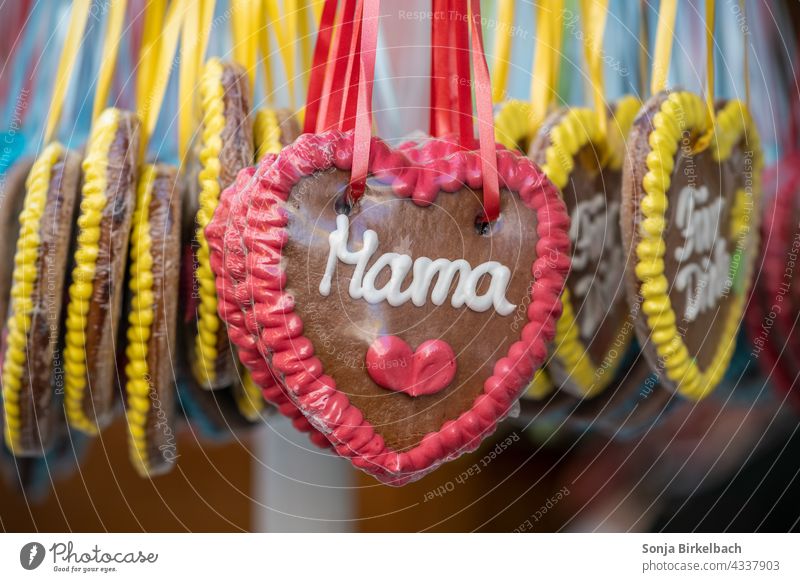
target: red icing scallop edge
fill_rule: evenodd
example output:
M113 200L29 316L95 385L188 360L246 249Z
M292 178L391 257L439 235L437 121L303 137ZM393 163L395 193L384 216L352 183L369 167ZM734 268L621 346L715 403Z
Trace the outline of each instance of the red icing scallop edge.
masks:
M277 158L277 154L267 153L259 162L258 167L244 168L237 177L236 183L231 185L221 193L220 200L213 219L226 226L226 236L230 235L224 242L224 248L230 249L232 244L242 243L241 249L245 249L240 236L237 240L234 234L243 232L246 219L246 199L248 194L252 193L248 188L256 175L262 176L264 172ZM322 448L332 447L330 441L313 427L286 395L284 390L279 386L276 374L269 369L266 361L267 369L251 372L251 376L260 389L265 399L277 407L279 412L291 420L294 427L302 432L308 432L311 441ZM458 143L454 135L441 138L426 140L424 149L417 140L407 140L397 148L402 151L415 163L427 162L432 158L445 157L463 149ZM228 283L235 284L228 278Z
M235 182L221 193L220 200L212 221L224 226L226 236L224 245L227 250L232 250L237 245L244 250L242 240L233 236L243 232L245 215L242 210L247 202L244 195L248 193L247 186L252 181L257 169L249 166L240 171ZM259 387L265 400L275 405L279 412L290 420L295 428L303 432L308 432L310 440L316 445L322 448L330 448L331 442L310 424L306 418L287 396L279 384L276 376L266 364L250 370L252 379ZM275 161L277 154L266 154L260 162L260 169ZM216 275L216 284L220 285L220 275ZM211 260L215 261L212 254Z
M772 183L776 189L776 195L766 209L765 229L762 233L762 240L769 241L765 249L764 274L767 291L774 297L779 293L779 288L785 281L787 254L797 233L797 225L793 222L797 216L798 194L800 194L800 151L782 159L779 166L772 167L767 175L768 183ZM784 308L777 315L776 320L796 351L800 345L800 332L793 332L795 314L792 309ZM793 279L788 294L795 293L795 284Z
M352 133L331 132L302 136L271 162L241 173L234 187L248 203L223 221L216 215L205 231L212 251L211 264L217 278L220 317L227 322L231 340L238 346L241 359L259 382L272 369L281 376L277 384L316 428L326 435L340 455L350 458L354 465L396 486L420 478L444 462L475 449L506 415L545 358L561 309L560 297L569 265L569 219L558 191L530 159L503 149L497 153L498 172L504 186L518 193L522 202L537 213L537 258L531 268L535 278L528 308L528 323L523 327L520 340L512 344L507 355L496 362L491 376L484 382L484 390L469 410L424 437L419 445L405 452L392 451L373 427L324 372L310 340L303 335L303 322L294 309L294 298L285 292L286 274L281 265L282 249L288 241L288 217L283 208L295 184L302 178L327 169L351 170L353 147ZM457 151L444 158L434 158L426 147L447 147L422 145L417 154L424 163L416 163L401 151L392 149L379 139L373 137L369 167L370 175L391 185L396 196L412 198L420 207L431 204L440 191L455 192L465 185L476 190L482 186L480 155L469 151Z
M765 207L761 239L764 245L764 258L762 274L755 277L747 314L747 321L751 342L757 350L760 367L780 392L789 396L789 401L800 411L800 391L795 385L795 378L800 371L795 352L790 346L796 346L797 338L788 337L784 334L794 326L794 313L785 306L772 314L785 270L786 257L794 232L794 208L800 182L800 172L795 168L800 155L796 154L780 162L780 167L774 166L765 171L765 182L776 189L776 194ZM775 319L770 326L765 327L768 316ZM790 287L789 294L795 290Z

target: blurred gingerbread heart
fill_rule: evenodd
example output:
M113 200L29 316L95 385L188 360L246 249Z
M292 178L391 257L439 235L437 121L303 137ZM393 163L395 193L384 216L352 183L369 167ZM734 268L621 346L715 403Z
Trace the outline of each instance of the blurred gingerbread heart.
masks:
M662 384L689 398L698 399L708 395L720 381L731 360L751 278L751 273L757 247L762 159L759 139L746 105L738 100L717 104L713 126L701 97L688 92L660 92L647 102L631 130L623 183L622 231L632 264L626 272L628 296L636 316L636 332L650 365L661 377Z

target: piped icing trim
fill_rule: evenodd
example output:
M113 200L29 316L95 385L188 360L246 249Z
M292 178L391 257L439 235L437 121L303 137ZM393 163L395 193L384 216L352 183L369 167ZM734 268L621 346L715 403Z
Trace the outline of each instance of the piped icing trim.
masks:
M797 193L800 183L800 154L793 152L768 169L765 178L768 184L766 191L777 189L777 194L767 204L763 215L764 220L761 226L761 237L766 241L761 273L753 281L746 315L750 341L757 356L762 372L770 377L771 383L779 394L800 411L800 392L795 389L797 368L796 350L785 350L786 333L792 329L795 312L768 299L787 292L778 288L785 283L787 253L791 252ZM768 311L777 316L776 322L783 322L783 328L766 324Z
M254 123L254 132L256 148L256 163L268 154L278 154L282 148L280 127L276 112L272 109L262 109L257 112ZM237 392L236 397L237 406L241 414L251 422L258 421L265 407L265 402L260 388L253 379L249 370L245 369L242 374L241 385L241 391Z
M535 134L535 128L532 122L533 111L530 103L517 100L510 100L500 106L494 118L496 140L506 148L513 151L520 150L527 151L527 145L533 138Z
M78 222L77 249L74 255L74 265L69 292L69 301L67 309L64 360L65 382L65 410L70 426L91 435L99 433L97 422L86 415L83 404L87 389L86 364L87 316L93 291L101 231L101 223L107 200L106 196L110 149L116 135L120 118L120 111L112 108L104 111L93 125L87 148L87 153L82 165L84 174Z
M278 154L282 148L280 127L275 110L268 108L257 111L254 123L254 135L256 147L256 163L268 154ZM262 396L260 388L253 379L249 370L245 369L242 374L240 389L236 391L235 398L238 410L247 420L254 422L259 419L264 409L265 400Z
M287 216L279 210L301 178L331 168L349 171L353 155L353 134L333 131L317 135L306 134L284 149L271 165L262 163L256 173L248 169L236 184L248 190L249 207L244 238L247 250L233 236L233 248L226 248L226 222L214 220L207 230L220 300L220 315L228 322L230 338L239 347L242 360L253 372L255 379L267 369L265 359L279 376L289 398L333 444L340 455L351 458L354 465L395 486L421 477L439 465L477 447L481 441L507 415L547 355L547 344L555 335L555 321L561 310L560 297L569 263L568 215L556 189L529 159L508 151L498 151L498 170L502 181L529 207L537 211L537 257L531 271L539 276L532 286L527 323L506 356L496 361L493 373L484 383L484 390L469 410L443 424L441 430L427 434L419 445L406 452L392 451L373 427L324 372L310 340L303 335L303 322L294 311L294 298L285 292L286 276L282 263L282 248L288 241ZM431 203L440 191L455 192L462 187L481 188L480 155L469 151L417 166L403 154L373 137L370 173L379 180L390 183L396 195L410 198L421 207Z
M214 276L209 265L209 247L204 233L219 202L220 190L219 182L221 163L219 156L222 148L222 135L225 125L224 87L222 81L224 69L222 62L217 59L211 59L206 63L200 83L200 94L203 119L201 148L199 156L201 167L198 178L200 187L198 198L200 207L197 213L196 238L198 242L197 258L198 264L196 273L199 299L197 329L193 350L192 369L195 379L203 385L213 384L217 377L218 335L224 332L217 313L218 301L214 284Z
M638 98L629 95L621 98L615 104L612 117L607 124L607 138L609 159L607 163L608 167L614 170L621 170L625 159L627 148L626 144L628 135L633 125L634 120L641 109L642 103Z
M256 384L248 370L244 370L241 379L241 390L235 393L235 399L238 410L244 418L251 422L255 422L259 420L264 409L264 401L259 386Z
M277 115L273 109L261 109L256 114L254 124L254 132L256 148L256 161L260 160L267 154L278 154L283 147L280 139L281 133Z
M755 292L749 303L751 340L758 351L763 370L771 376L781 393L788 394L796 408L800 410L800 391L793 390L794 378L790 362L796 361L800 346L800 334L792 332L797 311L791 307L799 302L795 292L796 283L786 281L787 262L793 249L797 248L796 223L798 203L797 193L800 189L800 153L792 152L768 169L764 180L768 182L767 191L778 190L765 207L761 236L766 241L761 271L754 285L761 293ZM767 328L764 324L766 307L772 311L777 325ZM790 305L776 305L763 298L785 296ZM785 350L784 345L788 341L791 349Z
M530 103L518 100L510 100L501 104L494 118L495 130L495 137L498 142L511 151L527 151L529 144L534 138L538 128L532 123L533 111ZM539 368L522 396L534 400L543 400L555 390L555 386L550 379L545 368Z
M222 192L219 205L214 214L212 224L222 225L225 236L224 249L228 252L236 252L238 248L244 253L245 246L244 239L246 210L254 176L258 173L259 177L277 158L277 154L266 154L257 168L252 167L243 169L237 176L236 181ZM277 377L266 364L258 369L245 368L245 373L260 390L263 399L275 405L278 411L289 419L297 430L309 433L310 440L322 449L332 446L325 436L314 428L296 406L288 398ZM216 255L212 252L211 259L213 264ZM242 349L239 345L240 358ZM262 358L262 365L266 363ZM222 302L221 307L226 305Z
M542 169L551 181L561 190L565 188L575 167L575 156L585 147L590 145L595 149L601 170L609 165L614 155L621 158L619 151L614 154L598 122L597 113L589 108L570 108L550 131L550 144L545 151L545 162ZM566 288L562 294L563 312L557 324L553 357L558 359L570 376L572 383L580 390L583 397L591 398L602 392L613 380L625 350L613 350L617 355L612 357L610 349L604 354L602 367L593 362L587 347L581 339L578 331L579 327L575 317L570 294ZM544 375L538 384L543 387ZM628 128L633 121L630 117Z
M12 453L21 448L20 394L27 386L21 385L29 350L28 339L34 306L34 294L38 276L41 245L40 229L47 202L52 170L66 150L59 143L49 144L34 163L26 181L26 192L23 209L19 217L20 229L14 261L5 347L3 356L2 379L5 441Z
M151 471L147 437L147 417L150 409L151 371L147 365L148 348L155 316L153 288L153 280L149 207L151 203L153 187L158 168L149 164L142 168L137 191L130 245L130 274L129 287L131 294L131 309L128 315L127 344L125 350L127 361L125 369L129 456L134 467L140 475L147 476Z
M677 317L669 299L669 284L664 273L663 255L667 251L663 233L666 227L667 192L670 186L675 157L681 140L681 127L697 135L705 135L708 130L708 120L703 102L699 96L686 92L677 92L668 94L653 119L653 129L648 138L651 149L646 158L647 171L642 182L645 194L640 203L640 209L644 218L638 228L640 239L636 247L637 262L635 272L643 299L642 310L651 334L650 338L664 364L666 377L676 383L679 394L691 399L700 399L708 395L722 379L732 356L736 334L745 304L745 294L735 292L730 304L728 316L723 324L722 339L707 369L701 371L695 360L690 355L676 324ZM753 189L754 207L758 207L757 200L760 195L759 175L762 162L758 135L745 106L740 101L731 101L719 112L717 126L710 145L715 159L720 162L730 157L733 147L744 138L753 149L754 155ZM747 226L736 223L738 214L732 213L732 234ZM745 276L748 281L752 255L746 262Z

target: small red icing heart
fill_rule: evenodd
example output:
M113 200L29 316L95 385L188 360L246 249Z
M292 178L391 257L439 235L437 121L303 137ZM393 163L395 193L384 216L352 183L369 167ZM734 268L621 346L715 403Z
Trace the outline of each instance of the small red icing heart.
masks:
M455 354L447 342L440 340L426 340L415 351L402 339L396 336L382 336L375 340L368 349L366 356L366 364L369 375L379 386L398 392L402 392L412 397L434 394L448 386L452 381L456 372Z

